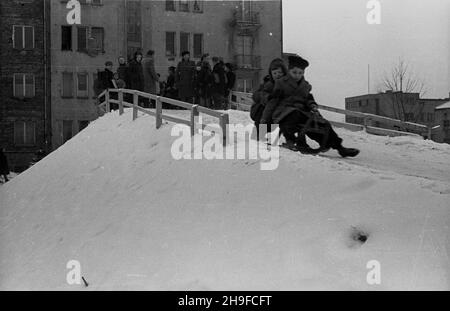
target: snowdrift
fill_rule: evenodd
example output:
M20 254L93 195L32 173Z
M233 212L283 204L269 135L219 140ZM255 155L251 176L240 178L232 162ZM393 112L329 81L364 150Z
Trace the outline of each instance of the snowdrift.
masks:
M130 111L121 116L116 112L101 117L56 151L0 188L0 290L337 290L450 290L450 283L450 146L408 137L386 138L338 129L345 145L360 148L363 153L356 159L341 159L334 150L322 156L305 156L281 149L279 168L273 171L260 171L257 160L174 160L169 152L175 137L170 136L173 124L169 123L156 131L154 118L140 115L133 123ZM79 260L82 275L90 285L69 285L66 281L69 260ZM380 263L380 284L371 285L366 281L372 259ZM251 122L245 113L230 111L231 122Z

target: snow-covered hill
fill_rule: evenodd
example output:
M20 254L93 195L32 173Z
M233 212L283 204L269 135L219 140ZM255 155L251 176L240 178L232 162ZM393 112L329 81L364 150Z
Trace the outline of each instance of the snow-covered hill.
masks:
M133 123L130 111L119 117L117 112L102 116L74 138L31 168L0 188L0 289L35 289L68 290L87 289L81 285L70 285L66 283L67 263L71 260L79 260L82 274L93 290L347 290L450 290L450 146L410 137L389 138L338 129L345 145L362 149L361 155L354 159L341 159L334 150L316 158L281 150L279 168L273 171L261 171L257 160L174 160L169 152L175 138L170 136L173 123L156 130L153 116L141 116ZM378 260L381 270L381 285L369 285L366 280L370 260ZM231 122L250 122L246 113L231 111ZM354 237L356 231L369 236L364 243ZM186 114L182 110L173 114Z

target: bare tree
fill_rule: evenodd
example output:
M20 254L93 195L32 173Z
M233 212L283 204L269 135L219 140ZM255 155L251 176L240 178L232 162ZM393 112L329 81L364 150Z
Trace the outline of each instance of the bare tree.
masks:
M386 91L389 91L389 99L393 106L394 112L397 118L403 121L405 121L407 115L409 116L407 121L417 122L418 118L423 110L423 105L417 102L417 105L410 105L409 112L407 106L411 98L406 94L411 93L419 93L419 97L423 97L426 92L425 81L416 75L410 69L410 65L400 58L398 64L394 67L389 75L385 74L382 83Z

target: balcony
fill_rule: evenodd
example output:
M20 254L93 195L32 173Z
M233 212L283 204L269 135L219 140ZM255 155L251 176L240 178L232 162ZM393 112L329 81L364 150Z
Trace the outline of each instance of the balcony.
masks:
M261 58L260 56L250 55L245 55L239 54L234 56L234 58L237 69L258 70L262 69L261 68Z
M236 27L243 31L255 31L261 26L259 12L249 11L244 10L240 9L236 9L233 13L233 18L231 24L232 27Z

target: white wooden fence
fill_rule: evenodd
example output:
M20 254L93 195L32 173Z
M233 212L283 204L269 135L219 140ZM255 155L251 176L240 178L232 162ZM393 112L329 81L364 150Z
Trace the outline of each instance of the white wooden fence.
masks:
M109 89L102 92L98 97L98 107L105 112L111 112L111 103L118 104L119 112L121 116L124 112L124 107L128 107L133 109L133 121L138 117L138 111L156 117L156 128L159 129L162 125L163 120L184 124L190 127L192 137L196 132L196 130L200 124L197 121L197 117L202 113L219 119L220 130L223 134L223 143L226 144L227 140L227 124L229 124L229 114L213 110L197 105L190 104L185 102L155 95L135 90L125 89ZM190 119L188 120L163 113L162 106L163 103L165 103L190 110ZM150 100L154 100L156 104L154 111L151 109L139 106L140 100L144 98ZM124 99L124 94L132 95L133 103L126 102ZM111 99L111 93L117 93L117 99ZM208 125L201 124L202 131Z

